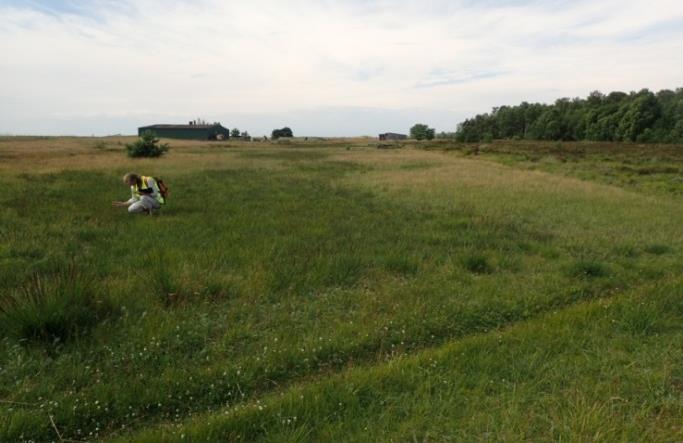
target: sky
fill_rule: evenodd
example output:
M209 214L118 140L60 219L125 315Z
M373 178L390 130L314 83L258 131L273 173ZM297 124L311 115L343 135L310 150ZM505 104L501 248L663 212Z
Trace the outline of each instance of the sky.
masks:
M256 135L269 134L273 128L289 126L300 136L356 136L392 132L406 133L414 123L426 123L440 131L454 131L461 120L501 105L513 105L522 102L551 102L560 97L584 97L593 92L674 89L683 86L683 3L679 0L393 0L132 0L0 0L0 134L83 135L134 134L139 126L160 123L185 123L197 117Z

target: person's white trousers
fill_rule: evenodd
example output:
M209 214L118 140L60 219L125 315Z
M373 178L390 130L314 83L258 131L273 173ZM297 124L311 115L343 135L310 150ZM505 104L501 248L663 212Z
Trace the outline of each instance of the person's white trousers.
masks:
M139 200L131 204L128 208L128 213L135 213L148 212L154 209L159 209L161 206L159 202L155 199L147 195L143 195Z

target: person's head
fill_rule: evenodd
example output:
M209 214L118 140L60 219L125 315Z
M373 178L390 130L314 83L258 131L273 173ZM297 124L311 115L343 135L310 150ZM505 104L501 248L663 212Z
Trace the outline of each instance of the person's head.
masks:
M134 173L128 173L123 176L123 181L126 185L133 186L136 184L139 184L141 179L139 175Z

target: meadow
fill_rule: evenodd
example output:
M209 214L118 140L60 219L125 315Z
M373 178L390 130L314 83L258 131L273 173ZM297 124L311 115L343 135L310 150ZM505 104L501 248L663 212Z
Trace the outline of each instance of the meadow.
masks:
M272 143L170 141L170 153L159 159L130 160L123 152L127 137L90 138L0 137L0 442L19 441L638 441L671 442L683 440L683 145L499 142L488 144L460 144L446 141L381 143L368 139L295 140ZM128 170L160 177L172 188L168 204L156 216L131 216L110 202L129 198L121 178Z

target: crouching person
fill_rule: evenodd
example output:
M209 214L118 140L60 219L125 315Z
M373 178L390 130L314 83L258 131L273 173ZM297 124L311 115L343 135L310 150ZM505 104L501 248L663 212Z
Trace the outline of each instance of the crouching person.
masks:
M126 201L117 201L113 202L113 206L127 207L129 213L146 213L151 215L153 211L161 208L161 205L165 203L164 199L160 191L159 185L153 177L147 176L143 176L133 173L128 173L123 178L123 182L130 186L132 195L130 199Z

